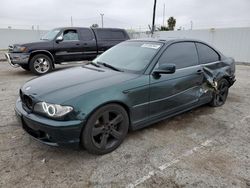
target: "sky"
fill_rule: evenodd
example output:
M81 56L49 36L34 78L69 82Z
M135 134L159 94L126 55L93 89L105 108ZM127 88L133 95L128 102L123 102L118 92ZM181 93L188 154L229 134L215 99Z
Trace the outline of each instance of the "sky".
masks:
M0 11L0 28L7 28L9 25L12 28L17 28L30 29L34 26L34 29L46 30L58 27L67 26L71 26L71 18L72 16L73 26L77 26L88 27L96 23L101 27L101 18L100 14L104 13L104 27L117 27L138 30L144 30L148 29L148 25L152 23L152 16L154 0L22 0L1 0ZM162 25L164 20L165 25L168 17L173 16L176 20L176 29L180 28L185 29L190 29L192 21L194 29L216 28L231 27L250 27L250 0L164 0L157 0L156 17L156 26ZM163 9L165 3L165 20L163 17Z

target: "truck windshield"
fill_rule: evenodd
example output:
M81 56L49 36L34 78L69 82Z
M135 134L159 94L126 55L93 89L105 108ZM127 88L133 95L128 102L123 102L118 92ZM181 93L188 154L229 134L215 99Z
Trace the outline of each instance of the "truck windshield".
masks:
M42 40L53 40L60 31L59 29L54 29L50 31L44 35L41 39Z
M93 61L93 62L99 64L97 63L102 62L110 65L124 71L135 72L139 72L145 69L148 64L150 63L152 59L156 54L162 46L162 43L145 41L144 42L140 41L131 41L127 42L123 42L119 44L108 50L94 60Z

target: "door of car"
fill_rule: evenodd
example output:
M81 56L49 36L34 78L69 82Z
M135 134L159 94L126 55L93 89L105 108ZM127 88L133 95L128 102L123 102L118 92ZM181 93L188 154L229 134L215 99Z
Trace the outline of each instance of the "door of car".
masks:
M203 75L208 74L204 77L204 82L206 79L210 77L211 80L213 75L210 71L216 71L221 65L220 56L218 52L217 52L211 47L205 44L200 42L195 42L199 58L199 62L202 67L203 70L207 69L209 71L205 73ZM200 101L204 103L210 102L212 98L212 94L213 94L212 90L206 90L206 92L202 92L200 96ZM208 77L207 76L209 75L211 75ZM202 88L201 89L204 91Z
M79 31L80 36L80 40L81 54L81 60L90 60L94 59L97 55L97 42L93 32L92 29L86 28L80 28Z
M55 57L57 62L74 61L80 60L81 58L82 52L79 34L80 33L76 30L78 29L66 29L61 32L61 34L62 40L58 41L58 40L55 41L54 46L54 51Z
M150 116L158 118L160 116L164 116L172 114L189 108L197 103L198 99L198 95L199 89L203 79L202 71L200 66L198 63L198 57L196 48L194 42L178 42L170 45L163 53L159 59L154 69L155 70L163 64L173 64L177 67L175 73L169 74L162 74L156 78L152 73L150 76Z

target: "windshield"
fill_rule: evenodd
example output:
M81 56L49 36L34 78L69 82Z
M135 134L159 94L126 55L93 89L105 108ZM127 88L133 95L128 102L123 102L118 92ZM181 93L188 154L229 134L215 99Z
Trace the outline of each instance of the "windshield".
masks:
M108 50L94 60L93 61L93 62L98 64L103 63L108 64L121 70L128 71L137 72L141 71L146 68L146 67L150 62L154 56L158 51L161 47L162 43L152 42L130 41L128 42L123 42L119 44Z
M42 40L53 40L60 31L59 29L54 29L50 31L44 35L41 39Z

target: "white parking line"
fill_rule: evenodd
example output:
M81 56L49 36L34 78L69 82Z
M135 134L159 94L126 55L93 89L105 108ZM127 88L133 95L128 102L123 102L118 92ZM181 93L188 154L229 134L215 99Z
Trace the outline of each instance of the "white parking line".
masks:
M157 173L155 172L160 172L175 164L176 164L182 160L182 159L191 155L195 152L196 152L201 149L210 145L212 141L212 140L209 139L204 142L200 144L200 146L192 148L192 149L187 151L177 158L171 161L160 166L156 169L152 171L151 171L146 175L141 178L137 179L134 183L130 183L127 187L128 188L133 188L144 182L149 179L154 175Z

